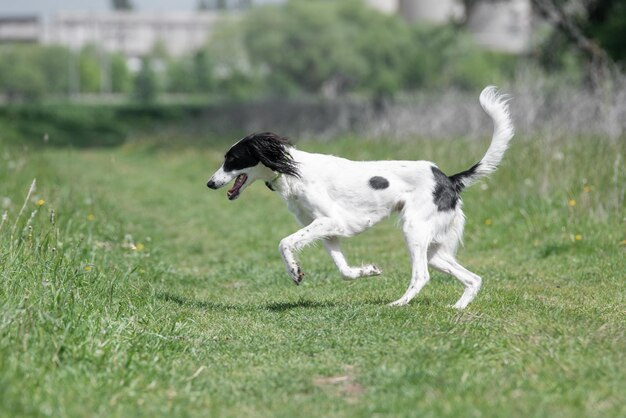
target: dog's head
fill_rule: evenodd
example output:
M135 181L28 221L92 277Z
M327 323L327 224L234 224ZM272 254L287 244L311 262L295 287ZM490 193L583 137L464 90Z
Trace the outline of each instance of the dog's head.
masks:
M265 181L270 181L279 173L298 177L297 165L289 152L291 145L287 139L270 132L248 135L236 143L226 152L222 166L218 169L208 181L207 186L212 189L219 189L235 179L234 186L227 192L228 200L234 200L239 197L243 190L256 180L261 179Z

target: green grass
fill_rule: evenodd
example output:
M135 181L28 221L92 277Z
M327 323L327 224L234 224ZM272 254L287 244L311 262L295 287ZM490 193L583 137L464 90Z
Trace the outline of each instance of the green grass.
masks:
M483 277L483 290L463 313L449 308L463 292L457 281L434 272L431 282L407 308L386 307L404 292L410 269L402 237L394 218L343 244L352 263L375 262L384 269L384 276L345 283L320 247L307 248L300 257L307 276L300 287L292 286L277 252L278 241L298 227L280 199L260 184L250 187L237 202L227 202L224 191L212 192L205 187L227 144L204 148L155 148L134 144L111 150L49 150L34 152L4 147L0 169L0 200L8 215L0 230L0 416L190 416L452 416L543 416L602 417L626 415L626 342L625 331L626 213L624 209L626 141L613 142L601 138L533 139L518 136L498 173L463 194L467 221L465 244L459 255L463 264ZM382 158L433 159L447 174L465 169L485 152L486 141L412 142L361 141L355 138L326 143L302 143L300 148L361 159ZM33 177L39 183L21 216L17 217Z

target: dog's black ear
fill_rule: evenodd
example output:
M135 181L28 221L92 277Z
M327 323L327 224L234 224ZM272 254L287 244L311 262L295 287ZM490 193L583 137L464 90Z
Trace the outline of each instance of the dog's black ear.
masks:
M270 132L256 134L252 137L249 143L250 149L253 155L263 164L267 167L276 172L293 176L299 177L299 172L296 164L288 150L291 145L287 139Z

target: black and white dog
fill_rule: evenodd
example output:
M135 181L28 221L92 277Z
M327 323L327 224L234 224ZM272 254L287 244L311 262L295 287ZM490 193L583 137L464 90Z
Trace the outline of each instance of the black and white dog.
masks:
M460 196L462 190L497 168L514 133L506 99L491 86L484 89L480 96L480 103L487 114L493 119L494 131L491 144L482 160L467 170L448 177L433 163L426 161L353 161L329 155L308 153L295 148L284 138L272 133L252 134L240 140L227 151L223 164L208 181L208 188L218 189L235 179L234 185L227 193L228 199L235 200L254 181L263 180L270 189L280 194L303 228L281 240L279 248L288 273L296 284L300 283L304 275L295 257L296 252L308 244L320 239L343 276L348 279L382 274L376 265L350 266L340 248L338 238L353 236L373 226L394 212L399 212L412 264L412 275L406 294L390 305L399 306L409 303L429 280L428 265L457 278L465 287L464 293L454 306L460 309L465 308L475 297L481 286L481 278L463 267L455 260L455 252L463 234L464 218Z

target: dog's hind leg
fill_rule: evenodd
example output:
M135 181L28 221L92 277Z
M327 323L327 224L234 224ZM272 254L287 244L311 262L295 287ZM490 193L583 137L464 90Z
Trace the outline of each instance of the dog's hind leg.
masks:
M433 255L429 261L429 264L434 268L440 271L451 275L461 281L465 287L464 293L454 306L454 308L461 309L465 308L475 297L480 289L482 281L480 277L465 268L457 262L454 256L442 249L441 249Z
M421 223L416 223L409 221L405 221L403 228L407 245L409 252L412 265L412 274L409 286L405 293L401 298L390 304L390 306L402 306L408 304L421 290L429 281L428 263L427 259L428 255L428 249L431 239L431 235L428 225Z
M382 271L375 265L371 264L358 267L353 267L349 266L344 255L340 249L339 240L337 237L331 237L324 239L324 246L342 275L347 280L353 280L361 277L381 275Z
M346 231L338 223L330 218L318 218L298 231L282 239L279 245L279 249L288 273L296 285L301 283L304 275L295 257L295 252L319 239L337 236L346 236Z

